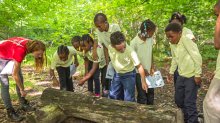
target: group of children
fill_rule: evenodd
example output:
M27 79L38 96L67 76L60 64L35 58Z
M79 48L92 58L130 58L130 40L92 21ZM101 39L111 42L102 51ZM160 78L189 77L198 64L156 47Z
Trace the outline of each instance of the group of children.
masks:
M130 46L126 41L126 36L122 33L118 24L109 24L106 15L102 13L97 13L94 18L94 24L97 29L94 36L90 34L86 34L81 37L77 36L73 37L71 47L61 45L56 52L52 61L51 70L51 75L55 83L58 82L54 75L53 71L56 67L59 75L60 89L64 89L69 91L73 90L71 79L69 76L69 66L73 63L78 66L78 63L76 55L80 55L84 58L85 68L85 74L78 84L82 85L88 80L88 91L93 92L93 80L95 84L95 96L100 96L100 76L101 74L102 95L110 98L111 99L121 100L135 102L135 86L138 92L137 97L137 103L144 104L153 105L154 99L154 88L148 88L146 81L146 77L154 74L153 54L152 51L154 42L152 38L156 29L156 25L149 19L145 20L141 23L139 31L135 37L130 42ZM196 104L198 88L199 88L201 82L202 66L202 59L195 41L195 37L190 29L182 26L186 23L186 17L178 12L173 13L165 30L166 35L170 43L172 58L170 70L167 80L169 83L173 78L175 89L175 102L179 108L183 111L184 117L184 121L187 123L198 123L198 114ZM106 76L108 66L112 66L114 69L114 74L112 79L107 79ZM75 61L73 61L72 57L75 57Z
M112 99L135 102L135 87L138 93L137 96L137 103L144 104L153 105L154 101L154 88L148 88L146 81L146 77L154 74L153 54L152 51L154 42L152 38L156 29L156 25L149 19L145 20L141 23L139 31L135 37L130 42L130 46L126 41L126 36L122 33L118 24L109 24L106 15L102 13L97 13L94 18L94 24L97 30L92 34L85 34L81 36L74 36L71 41L72 46L61 45L54 54L51 62L50 73L53 84L60 85L60 90L74 91L71 69L79 65L77 55L84 57L85 71L84 77L77 83L82 86L87 80L89 92L93 93L93 81L95 85L95 90L94 94L98 97L102 94L102 96ZM182 26L186 23L186 17L178 12L173 13L169 22L165 29L165 33L170 43L172 58L170 70L167 79L168 83L174 80L175 92L175 102L182 111L184 115L184 119L185 123L198 123L198 114L196 104L198 89L201 83L202 65L202 59L195 41L195 37L190 29ZM21 71L21 64L26 55L31 54L34 56L37 70L42 69L44 62L44 58L46 47L42 41L32 40L20 37L15 37L0 42L0 71L1 95L9 118L14 121L20 121L24 119L14 109L11 102L9 91L9 85L8 74L2 73L9 62L13 61L13 69L11 73L16 83L17 91L19 97L21 109L27 111L33 111L33 109L25 98L26 94L23 83L23 77ZM219 93L220 89L220 74L219 56L217 62L217 66L214 77L205 98L203 107L205 122L208 123L220 123L220 102L219 104L220 97ZM216 22L215 37L215 48L219 50L220 48L220 0L215 6L215 13L218 17ZM59 81L56 79L54 72L55 68L58 71ZM112 77L107 77L107 73L113 73ZM101 82L102 88L100 88L100 75L101 77Z

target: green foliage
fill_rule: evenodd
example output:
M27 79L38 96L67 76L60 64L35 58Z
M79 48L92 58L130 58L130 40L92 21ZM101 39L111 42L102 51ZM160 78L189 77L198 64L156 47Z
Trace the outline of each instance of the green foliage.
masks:
M213 35L215 22L216 18L213 13L213 7L217 0L193 0L195 1L187 0L168 0L164 1L158 0L64 0L18 0L0 0L0 14L4 16L0 16L0 39L2 39L13 36L24 36L29 38L42 40L49 44L53 43L52 47L61 44L66 44L70 45L70 40L73 35L81 35L84 33L88 33L91 28L94 28L93 20L95 13L102 12L106 14L110 23L117 23L121 26L122 30L126 35L128 41L135 37L139 29L140 23L144 20L148 18L154 21L158 28L156 36L157 44L155 47L154 52L161 57L165 57L170 54L169 51L169 45L164 34L164 29L168 23L170 17L173 12L178 11L186 15L189 22L185 26L191 29L195 35L200 49L206 41L212 39ZM210 54L206 56L209 58Z
M216 61L217 59L216 58L218 54L218 52L219 51L215 50L214 46L206 45L204 45L200 47L201 52L200 50L200 52L203 58L203 60L208 62L211 61Z

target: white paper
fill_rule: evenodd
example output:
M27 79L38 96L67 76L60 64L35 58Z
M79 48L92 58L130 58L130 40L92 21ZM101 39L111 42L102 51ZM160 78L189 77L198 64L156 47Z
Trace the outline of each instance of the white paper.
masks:
M14 67L14 61L9 61L3 69L0 74L5 75L12 75Z
M110 61L107 68L106 77L108 79L113 79L115 71Z
M160 71L156 71L156 73L155 71L153 76L150 76L146 77L146 81L148 85L148 88L155 88L164 86L164 80L163 79Z

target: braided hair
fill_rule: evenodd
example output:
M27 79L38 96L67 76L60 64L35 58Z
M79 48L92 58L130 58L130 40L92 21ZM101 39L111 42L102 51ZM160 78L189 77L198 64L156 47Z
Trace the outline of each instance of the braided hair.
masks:
M61 44L58 48L57 52L59 56L60 55L65 54L65 56L68 56L69 54L69 50L67 46L62 45Z
M156 25L149 19L148 19L144 21L143 21L140 27L141 36L146 37L148 36L147 31L151 31L156 29Z
M72 44L76 42L78 42L78 44L81 40L81 37L79 36L74 36L71 40L71 42Z
M94 44L94 40L93 39L90 35L91 34L85 34L83 35L82 36L82 40L80 44L82 45L80 46L85 46L85 42L86 42L92 45Z

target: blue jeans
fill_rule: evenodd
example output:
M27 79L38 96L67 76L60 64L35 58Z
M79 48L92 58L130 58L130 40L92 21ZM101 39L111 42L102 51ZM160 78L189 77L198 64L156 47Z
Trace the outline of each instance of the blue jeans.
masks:
M135 102L135 90L136 76L136 72L134 69L133 71L126 73L122 74L118 73L115 73L112 81L111 84L109 96L109 98L119 100L121 100Z
M4 105L6 108L7 109L11 108L13 107L11 101L9 90L9 80L8 75L0 75L1 91L1 95ZM10 60L0 59L0 72L2 71L5 66L9 61ZM19 98L20 104L21 102L23 99L22 99L19 87L16 84L16 88L17 94ZM19 73L19 74L22 84L23 82L23 78L22 73L20 68Z

